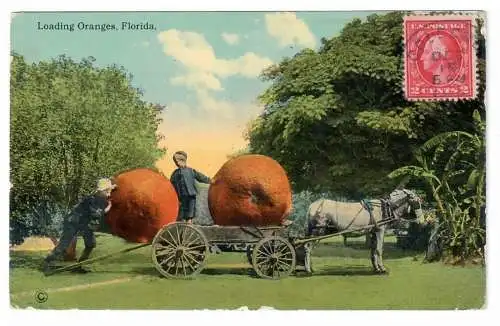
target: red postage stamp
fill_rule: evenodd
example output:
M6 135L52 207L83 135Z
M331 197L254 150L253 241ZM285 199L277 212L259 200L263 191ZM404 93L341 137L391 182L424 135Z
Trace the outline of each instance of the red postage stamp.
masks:
M470 16L451 15L445 16L416 16L406 16L404 20L404 33L405 49L404 64L405 68L404 75L404 81L405 97L409 100L431 100L438 101L449 100L472 99L476 97L476 56L474 36L474 17Z

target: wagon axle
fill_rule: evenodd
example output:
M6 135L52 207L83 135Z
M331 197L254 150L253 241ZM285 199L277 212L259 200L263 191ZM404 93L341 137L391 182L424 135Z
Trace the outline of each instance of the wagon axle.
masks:
M181 246L176 249L175 256L176 260L180 258L180 257L184 255L185 251L185 248L182 246Z

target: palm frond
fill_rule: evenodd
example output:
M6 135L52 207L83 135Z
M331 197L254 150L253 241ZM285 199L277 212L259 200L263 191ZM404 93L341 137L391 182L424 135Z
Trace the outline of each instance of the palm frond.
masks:
M471 134L463 131L453 131L451 132L447 132L437 135L430 139L421 146L420 151L425 152L427 152L446 141L447 141L451 138L455 138L460 139L460 137L464 137L468 139L472 139L475 136Z

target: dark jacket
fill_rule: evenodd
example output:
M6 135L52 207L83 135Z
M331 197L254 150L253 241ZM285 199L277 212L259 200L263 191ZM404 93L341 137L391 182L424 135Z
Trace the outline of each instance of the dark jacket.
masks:
M195 180L202 183L210 184L210 178L195 170L189 167L182 168L177 168L172 174L170 179L178 195L178 197L195 196L197 195L197 191L195 183Z
M101 196L95 195L91 195L86 197L78 204L74 207L72 211L67 217L66 221L70 223L84 228L90 224L97 223L101 220L104 215L104 211L108 204L107 200Z

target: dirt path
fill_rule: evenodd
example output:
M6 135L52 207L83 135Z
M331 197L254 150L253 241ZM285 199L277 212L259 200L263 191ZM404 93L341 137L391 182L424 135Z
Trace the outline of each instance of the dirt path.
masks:
M55 288L43 289L44 292L48 294L52 293L67 292L82 290L92 288L110 285L124 283L134 280L136 280L146 277L144 276L138 276L134 277L129 277L121 278L105 281L78 285L59 288ZM24 296L31 295L35 295L36 290L32 291L27 291L11 294L11 299L18 298Z

